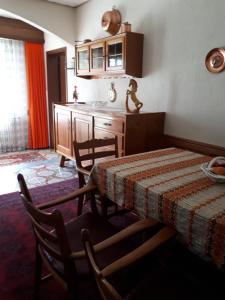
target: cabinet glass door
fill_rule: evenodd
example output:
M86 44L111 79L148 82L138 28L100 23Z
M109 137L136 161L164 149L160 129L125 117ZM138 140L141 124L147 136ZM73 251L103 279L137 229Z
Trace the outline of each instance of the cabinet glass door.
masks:
M96 48L91 50L92 52L92 68L94 69L98 69L102 68L103 64L103 48Z
M122 43L115 43L117 44L109 45L108 48L108 67L117 67L122 66Z
M119 38L121 39L116 39L112 41L108 41L107 44L107 69L123 69L124 62L123 53L123 39Z
M77 73L80 74L85 74L89 72L89 48L85 46L77 49Z
M92 72L92 73L98 71L103 71L104 69L105 64L104 63L104 48L103 43L98 43L100 44L91 45L90 48L90 55L91 59L90 60L90 68Z
M78 59L79 67L77 67L81 70L85 70L88 69L89 66L88 61L88 51L86 50L82 50L84 51L79 51L78 56L79 58Z

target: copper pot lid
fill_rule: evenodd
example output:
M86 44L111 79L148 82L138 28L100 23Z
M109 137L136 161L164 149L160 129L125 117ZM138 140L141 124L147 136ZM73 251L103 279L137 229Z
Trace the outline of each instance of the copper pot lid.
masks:
M121 16L120 12L116 9L113 8L111 11L107 11L103 14L102 18L101 23L103 30L107 31L108 32L112 35L114 35L119 31L121 23Z
M208 53L206 57L205 62L206 67L209 72L217 73L222 71L225 67L225 49L223 48L214 48Z

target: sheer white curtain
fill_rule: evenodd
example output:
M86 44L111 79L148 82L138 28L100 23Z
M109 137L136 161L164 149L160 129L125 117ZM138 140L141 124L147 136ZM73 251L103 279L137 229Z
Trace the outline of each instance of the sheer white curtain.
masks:
M27 100L26 75L24 49L24 45L22 41L18 41L0 38L0 153L11 151L17 151L26 149L28 136L27 131L27 119L28 121L27 112Z

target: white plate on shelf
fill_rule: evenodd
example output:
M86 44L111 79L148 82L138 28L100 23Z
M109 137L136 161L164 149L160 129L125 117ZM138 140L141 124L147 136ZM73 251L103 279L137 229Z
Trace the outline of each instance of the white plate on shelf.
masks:
M209 163L204 163L201 165L201 169L206 175L208 177L215 182L220 183L225 183L225 176L219 175L216 174L210 171L209 167Z

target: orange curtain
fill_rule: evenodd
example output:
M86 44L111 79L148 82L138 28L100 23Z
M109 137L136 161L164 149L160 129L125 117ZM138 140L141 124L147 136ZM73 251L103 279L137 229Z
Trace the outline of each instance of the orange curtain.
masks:
M25 52L26 72L27 80L28 102L29 117L28 126L28 147L31 149L37 149L44 148L48 147L48 132L47 119L46 96L45 69L44 66L44 53L43 44L39 44L27 42L25 42Z

